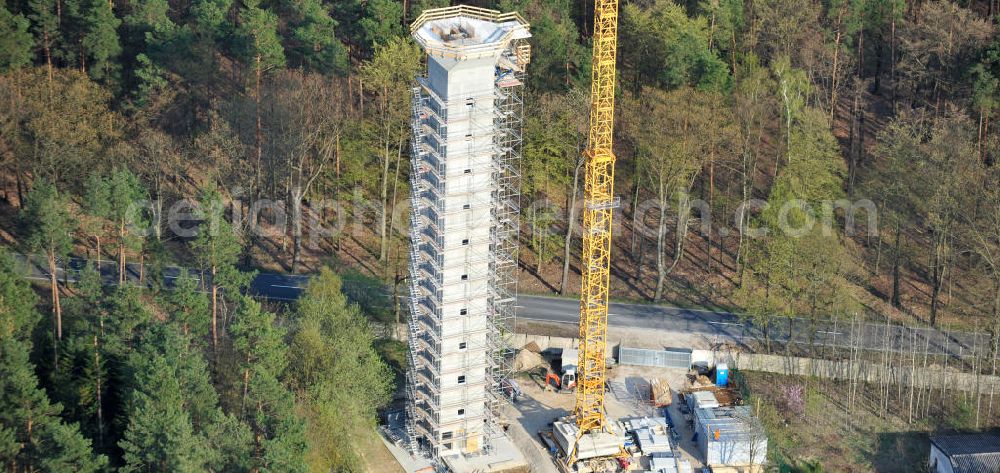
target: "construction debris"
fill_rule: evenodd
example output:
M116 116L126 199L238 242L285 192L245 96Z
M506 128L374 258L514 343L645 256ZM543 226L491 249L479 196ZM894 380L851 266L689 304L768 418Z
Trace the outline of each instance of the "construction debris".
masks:
M708 392L713 395L719 406L734 406L743 404L743 398L736 390L730 387L721 388L715 385L692 388L689 389L682 395L686 398L691 396L692 394L700 392Z
M650 380L650 401L653 403L654 407L660 408L670 405L672 401L672 395L669 383L664 378L654 378Z

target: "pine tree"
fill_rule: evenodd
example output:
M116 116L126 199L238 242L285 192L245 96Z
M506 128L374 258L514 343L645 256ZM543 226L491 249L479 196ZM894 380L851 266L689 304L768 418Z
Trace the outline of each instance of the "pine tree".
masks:
M403 36L402 20L403 14L403 7L401 3L393 0L370 0L363 3L363 15L359 23L364 34L367 45L373 51L379 46L387 45L394 39Z
M40 317L35 308L37 297L26 280L15 271L14 262L5 251L0 250L0 309L0 339L9 338L14 338L27 341Z
M145 230L147 225L137 206L148 198L146 190L134 173L125 167L118 167L112 171L108 184L108 214L114 226L114 230L117 242L118 278L119 285L127 283L126 262L126 255L128 250L141 251L145 235L140 232Z
M81 224L81 228L89 235L93 236L95 240L95 253L98 269L102 261L101 238L105 230L105 221L110 215L111 190L108 181L100 173L94 172L89 175L85 184L82 207L86 217Z
M16 70L30 63L32 58L32 51L34 47L34 39L29 31L29 21L22 14L14 15L4 5L0 5L0 72Z
M254 159L254 180L252 197L259 198L262 191L263 137L261 98L264 74L284 67L286 58L278 33L279 18L275 13L260 7L260 0L244 0L244 6L239 15L240 24L236 32L239 53L243 61L254 74L252 93L255 104Z
M53 49L59 37L58 29L60 20L58 8L59 0L28 0L27 4L29 12L28 17L31 21L38 46L41 48L46 61L49 82L51 83L53 78Z
M95 456L91 450L90 441L81 435L76 424L64 424L59 416L63 406L50 402L44 391L39 388L33 365L29 362L30 343L10 337L0 337L0 463L11 466L14 471L69 471L87 473L100 471L108 462L105 456Z
M107 458L103 456L95 457L92 451L90 440L83 436L79 431L76 424L67 424L53 420L39 424L38 442L39 456L39 466L41 471L56 472L74 472L83 473L103 471L107 463Z
M261 310L259 303L248 298L243 298L230 330L243 376L242 412L244 420L250 425L253 432L253 445L252 464L255 471L307 472L306 461L305 423L295 415L294 396L279 380L287 365L287 349L283 341L285 330L274 325L274 314Z
M118 286L105 300L107 314L105 318L106 349L110 355L121 361L134 350L141 337L141 334L147 330L153 317L149 308L141 299L142 293L140 289L133 286Z
M219 397L210 380L209 367L200 348L172 322L146 324L135 350L127 356L125 375L121 382L127 391L125 402L130 425L119 444L125 452L126 471L246 471L252 441L249 428L233 416L224 414L219 405ZM159 431L166 424L169 430Z
M293 56L293 61L297 62L305 69L327 74L332 73L344 74L349 66L345 48L335 35L336 21L332 19L324 7L323 3L318 0L302 0L294 3L295 15L297 19L292 36L295 41L295 46L289 51Z
M125 58L134 54L136 66L131 70L136 82L132 100L139 108L153 103L156 96L168 87L166 66L172 60L190 55L191 32L177 26L169 17L170 5L166 0L144 0L131 3L131 10L123 19L123 31L122 40Z
M181 269L174 282L174 286L172 290L164 293L163 300L163 305L170 315L172 321L177 324L185 335L194 333L200 338L208 331L209 319L209 301L203 293L199 291L199 281L185 269Z
M196 0L192 2L191 8L193 19L193 24L189 25L198 36L208 39L222 38L231 32L230 27L227 21L227 15L232 7L232 0Z
M113 79L118 65L116 58L121 52L117 30L121 22L115 15L112 9L112 4L106 0L90 0L84 13L84 21L86 25L86 32L83 36L81 42L89 57L89 74L96 80L106 80Z
M44 179L38 179L28 197L23 213L23 217L27 232L26 244L33 251L41 251L46 255L50 280L55 339L62 340L62 310L60 302L60 293L57 275L57 262L70 252L72 244L72 233L76 225L69 211L67 201L54 186Z
M128 416L129 422L123 439L119 443L125 464L119 471L126 472L203 472L210 461L210 453L205 448L206 440L195 433L190 416L185 410L182 388L172 366L179 361L161 355L141 352L136 356L143 357L142 361L131 359L130 364L140 366L132 399L132 408Z
M209 272L202 275L202 281L207 281L209 288L211 307L211 335L213 350L218 346L218 325L220 289L224 287L236 290L249 282L249 276L241 274L235 267L242 249L242 240L234 228L224 217L221 197L214 186L206 189L201 193L199 209L197 215L202 221L198 228L198 233L192 245L202 271Z

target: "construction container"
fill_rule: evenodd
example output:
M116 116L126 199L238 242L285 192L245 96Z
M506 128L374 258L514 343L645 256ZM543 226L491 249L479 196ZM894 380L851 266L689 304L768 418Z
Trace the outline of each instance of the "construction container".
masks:
M693 411L706 408L716 408L721 406L717 399L714 392L705 390L706 391L697 391L688 393L685 397L688 403L689 408Z
M650 471L657 473L693 473L692 467L689 461L673 454L672 452L658 452L650 455Z
M568 455L575 442L576 446L576 457L579 461L591 458L612 456L617 454L624 444L624 438L618 434L607 432L592 432L577 436L579 431L575 423L558 421L553 424L552 435L564 454Z
M752 415L749 407L743 406L698 409L695 413L695 429L699 449L705 457L705 463L709 465L741 465L760 464L765 461L767 453L767 439L762 425L758 419Z

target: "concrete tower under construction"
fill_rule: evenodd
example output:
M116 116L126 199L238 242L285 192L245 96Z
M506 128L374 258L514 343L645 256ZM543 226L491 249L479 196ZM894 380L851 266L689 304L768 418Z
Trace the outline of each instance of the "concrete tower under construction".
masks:
M410 280L409 360L406 427L411 450L433 459L489 455L496 439L503 437L499 415L509 376L508 344L514 313L517 261L519 164L521 140L523 74L530 57L528 24L517 14L465 6L426 10L411 26L412 35L427 54L427 70L413 88L412 141L412 202Z

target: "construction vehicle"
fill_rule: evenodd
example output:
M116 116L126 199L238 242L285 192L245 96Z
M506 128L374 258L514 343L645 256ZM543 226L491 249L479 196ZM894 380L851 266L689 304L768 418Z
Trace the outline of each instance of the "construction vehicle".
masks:
M616 158L613 152L614 108L618 14L618 0L595 0L590 113L590 123L587 148L584 153L585 171L582 243L582 278L579 332L580 352L574 413L576 443L568 449L566 466L571 467L578 458L584 458L580 445L607 444L619 435L611 431L605 415L607 328L613 210L620 202L614 196L614 170Z
M560 383L562 389L575 389L577 382L577 370L579 362L579 351L576 349L563 349L561 360L561 378Z

